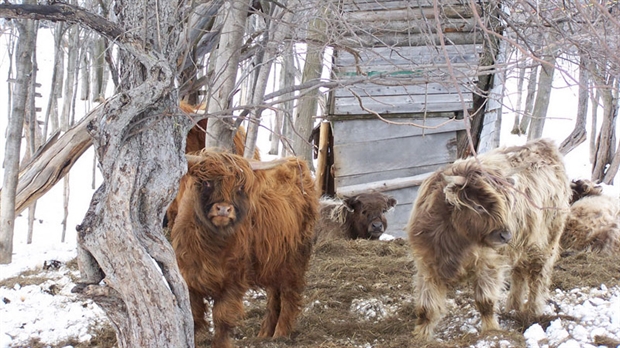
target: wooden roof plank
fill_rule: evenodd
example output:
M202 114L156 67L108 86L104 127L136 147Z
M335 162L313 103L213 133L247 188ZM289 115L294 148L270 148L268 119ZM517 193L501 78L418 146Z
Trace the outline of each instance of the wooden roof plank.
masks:
M334 137L334 145L363 143L381 141L389 139L396 139L405 137L420 136L437 133L452 132L465 129L466 125L464 120L445 117L429 118L425 119L420 117L408 118L388 119L391 123L386 122L379 119L363 120L332 121L332 126Z
M472 93L462 93L464 100L460 100L461 96L449 94L433 95L384 96L380 96L356 98L334 98L334 104L333 115L345 114L367 114L375 112L379 114L410 113L435 112L456 111L463 110L463 107L470 109L473 105L473 97Z
M414 46L360 48L351 51L343 50L338 50L334 64L339 67L345 67L357 65L365 66L372 65L422 65L436 63L445 63L446 54L452 63L466 63L477 64L483 49L483 46L479 44L465 44L463 45L448 45L444 48L440 47Z

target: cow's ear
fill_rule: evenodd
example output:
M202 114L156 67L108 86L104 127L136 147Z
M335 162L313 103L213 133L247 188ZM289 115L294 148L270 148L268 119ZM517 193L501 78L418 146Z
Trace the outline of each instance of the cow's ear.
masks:
M443 191L446 198L446 202L452 205L458 205L460 201L458 196L458 192L463 189L466 183L466 178L462 176L454 176L442 175L447 184Z
M343 199L344 204L347 206L347 210L350 212L356 211L355 210L356 206L359 206L360 202L357 196L353 196L351 197L347 197Z
M387 200L387 204L389 208L392 208L393 207L398 203L397 200L392 197L389 197Z
M203 159L201 156L193 155L185 154L188 164L188 168L189 168L197 164Z

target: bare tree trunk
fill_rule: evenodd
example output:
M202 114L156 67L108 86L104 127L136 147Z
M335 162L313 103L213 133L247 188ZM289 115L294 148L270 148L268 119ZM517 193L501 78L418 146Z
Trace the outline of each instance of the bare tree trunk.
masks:
M279 109L275 114L273 118L273 123L271 126L270 144L270 148L268 153L271 155L279 155L279 149L282 136L283 114Z
M283 118L280 141L282 142L282 156L292 155L292 148L291 144L293 123L294 107L294 93L289 93L291 94L284 95L279 99L284 101L280 105L279 112ZM295 72L296 70L294 56L294 45L288 45L282 56L283 61L280 82L280 86L293 86L295 83Z
M284 41L285 35L290 33L290 23L292 23L293 16L295 9L288 6L283 11L281 18L277 18L270 21L270 29L263 35L266 35L266 45L263 59L263 63L258 74L256 86L253 91L253 103L254 107L251 113L244 153L245 158L252 158L254 155L254 151L261 119L263 109L257 105L262 104L272 66L278 52L278 47L279 43Z
M56 132L59 128L58 100L62 94L63 87L64 63L64 50L62 49L63 35L66 27L64 23L56 23L54 35L54 62L52 76L51 89L48 102L45 118L43 134L43 138L47 140L48 132L48 128L51 120L51 131L52 133Z
M74 25L67 30L67 44L68 48L67 63L67 75L65 81L63 99L63 106L60 121L60 129L64 132L68 130L70 126L71 115L73 98L75 93L75 81L78 63L79 49L78 40L79 42L79 29L77 25Z
M565 155L571 151L586 140L587 136L586 125L588 106L588 90L589 80L587 70L587 66L585 54L582 53L580 61L579 70L578 104L575 128L567 138L563 141L559 147L560 152Z
M107 81L105 71L106 73L105 56L105 39L101 38L94 39L91 49L92 51L91 62L92 60L91 79L91 95L90 97L92 101L102 102L105 98L105 90Z
M531 120L535 97L536 97L536 90L538 73L538 69L539 65L533 65L530 69L530 75L529 73L527 92L525 106L523 114L520 125L520 134L527 134L528 130Z
M103 309L116 328L119 347L194 347L193 325L187 287L179 272L172 247L163 235L162 224L163 216L177 189L179 180L186 167L184 156L185 137L190 125L178 109L178 99L174 83L177 73L176 68L183 46L178 40L183 22L189 11L189 5L184 2L147 0L142 1L116 0L115 4L116 24L65 3L57 3L25 7L21 5L0 4L0 15L6 18L69 19L105 34L119 46L122 71L119 87L121 91L93 111L87 127L99 158L104 182L94 195L87 213L78 230L78 250L80 269L86 282L75 290L93 298Z
M618 173L620 165L620 142L617 147L614 155L607 171L604 178L603 179L603 183L607 184L608 185L613 185L616 177Z
M607 170L613 159L615 151L615 127L618 110L618 100L617 95L614 91L615 85L615 80L610 77L608 81L604 81L599 76L596 83L604 88L599 88L603 105L603 118L600 131L597 139L595 160L593 164L592 175L591 179L596 182L602 182L605 178Z
M90 77L91 63L89 59L88 51L85 49L81 49L81 58L80 60L81 64L81 68L79 69L79 73L81 78L80 89L80 100L89 100L90 92Z
M69 182L70 174L68 173L63 179L63 219L61 223L62 227L61 242L64 243L66 234L67 226L67 221L69 213L69 203L70 187Z
M16 76L14 88L13 106L8 125L4 164L4 175L0 205L0 264L9 264L12 260L14 225L15 215L15 198L18 180L19 165L21 144L21 137L24 124L24 120L33 66L32 61L32 54L35 46L34 21L30 20L16 22L19 33L19 37L16 50Z
M314 89L305 93L299 100L296 115L294 122L293 149L294 154L307 161L310 167L313 168L313 153L312 144L308 141L314 125L314 118L317 113L318 106L317 102L319 95L318 89ZM316 18L308 24L308 39L307 50L302 79L302 84L309 81L320 78L322 70L322 63L324 48L323 44L326 36L326 24L323 18Z
M591 94L592 115L591 118L591 133L589 145L590 150L589 153L589 157L590 163L594 163L596 155L597 126L598 118L598 109L600 105L599 103L600 99L600 91L596 88Z
M250 2L246 0L227 0L224 4L223 12L218 17L218 21L222 21L223 25L218 50L216 54L216 61L214 71L215 77L210 88L210 93L207 103L207 114L221 114L225 110L229 110L236 82L237 71L239 63L246 18ZM219 147L232 150L233 131L231 115L219 117L212 117L209 121L205 140L207 147Z
M33 32L35 47L32 53L32 72L30 78L30 85L28 93L27 104L24 117L24 130L27 146L22 162L26 162L31 158L42 142L42 137L38 123L37 117L36 100L37 94L36 89L38 85L36 81L38 68L36 54L36 42L38 31L38 21L34 21L33 26ZM28 217L27 244L31 244L34 231L34 224L36 209L36 201L28 208Z
M556 58L554 52L550 52L544 59L546 63L542 65L539 78L534 107L532 114L532 118L528 134L528 140L537 139L542 136L551 93Z
M520 126L520 120L522 112L522 105L523 87L525 76L525 72L526 68L526 66L518 67L517 96L515 112L515 116L512 131L511 129L511 134L521 135Z

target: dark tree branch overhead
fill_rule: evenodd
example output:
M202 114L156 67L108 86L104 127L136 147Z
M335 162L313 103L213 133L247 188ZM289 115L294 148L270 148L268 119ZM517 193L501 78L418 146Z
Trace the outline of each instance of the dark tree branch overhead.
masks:
M0 17L10 19L27 19L57 21L62 21L80 24L91 29L112 40L117 40L123 35L123 31L119 29L117 25L98 15L92 13L80 7L64 3L53 3L49 5L38 5L1 3L0 6Z

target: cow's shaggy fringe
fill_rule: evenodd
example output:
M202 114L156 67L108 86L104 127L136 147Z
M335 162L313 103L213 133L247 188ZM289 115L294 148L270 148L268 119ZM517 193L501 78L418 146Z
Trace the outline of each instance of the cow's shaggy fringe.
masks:
M250 286L266 289L267 294L267 312L258 337L277 337L289 335L301 308L302 292L305 286L305 277L312 246L313 227L317 216L318 199L313 179L306 163L296 158L288 158L281 164L271 169L254 171L247 160L240 156L203 149L200 162L192 163L182 183L183 187L177 218L171 233L172 242L180 269L188 285L196 330L204 326L205 298L213 300L212 314L215 330L212 347L231 347L230 333L243 315L243 296Z
M515 310L527 316L542 315L554 262L558 256L560 238L569 206L570 190L561 156L554 144L547 140L537 140L522 146L501 148L474 158L460 160L436 172L421 185L407 228L414 259L417 267L416 284L416 308L417 320L414 335L429 340L445 308L447 289L468 276L473 276L475 304L481 315L482 331L498 329L499 325L495 313L496 302L500 296L505 270L511 269L510 291L507 302L507 311Z

